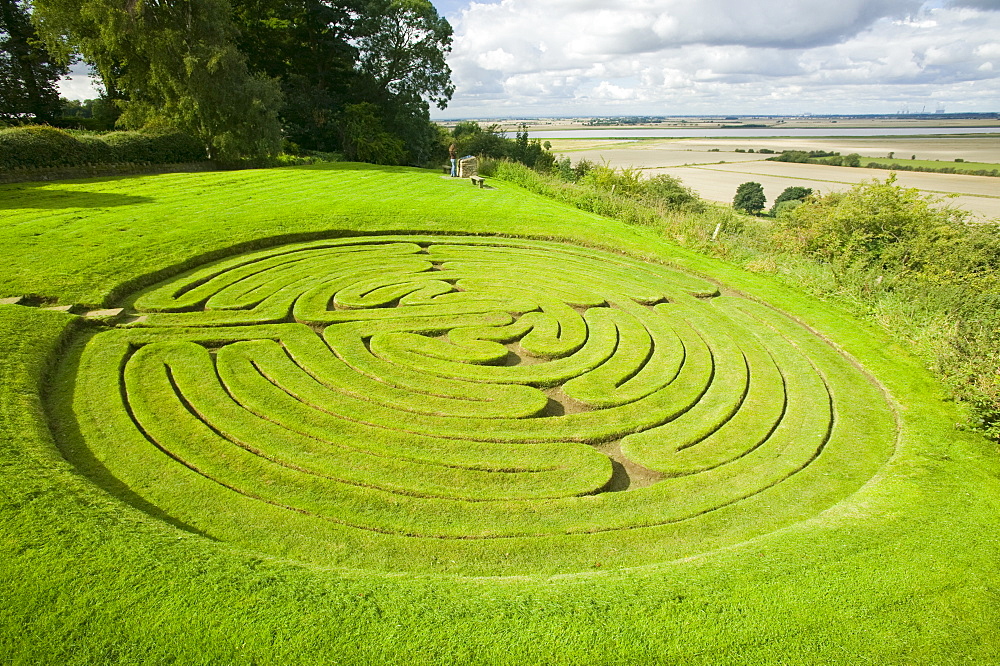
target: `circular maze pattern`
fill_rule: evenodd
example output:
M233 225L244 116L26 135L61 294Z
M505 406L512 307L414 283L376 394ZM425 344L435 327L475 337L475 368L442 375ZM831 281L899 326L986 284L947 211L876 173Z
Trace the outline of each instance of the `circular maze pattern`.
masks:
M160 518L213 538L264 553L330 565L397 570L420 569L441 562L473 572L495 573L512 561L522 571L642 564L687 556L745 540L816 515L860 488L890 455L897 437L894 414L878 384L818 335L771 308L738 295L720 295L717 285L673 269L599 251L541 241L456 237L364 237L288 245L216 262L143 292L133 304L140 317L129 325L90 335L76 360L72 411L80 436L63 448L116 494Z

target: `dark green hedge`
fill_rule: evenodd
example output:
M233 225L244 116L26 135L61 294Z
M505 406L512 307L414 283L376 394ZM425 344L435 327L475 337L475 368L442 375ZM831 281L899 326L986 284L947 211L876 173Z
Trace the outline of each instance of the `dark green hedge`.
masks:
M103 135L73 135L62 130L46 126L28 126L0 130L0 169L61 167L94 164L144 163L163 164L201 161L206 159L205 149L196 139L183 133L171 130L115 132Z

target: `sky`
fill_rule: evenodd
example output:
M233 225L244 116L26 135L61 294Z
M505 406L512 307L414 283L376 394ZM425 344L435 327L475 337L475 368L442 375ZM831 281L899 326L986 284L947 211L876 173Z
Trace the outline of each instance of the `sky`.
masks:
M447 109L431 109L436 119L614 115L793 114L1000 111L1000 0L609 0L432 0L455 29L453 48L448 60L456 91ZM63 95L79 98L94 95L84 75L63 84Z

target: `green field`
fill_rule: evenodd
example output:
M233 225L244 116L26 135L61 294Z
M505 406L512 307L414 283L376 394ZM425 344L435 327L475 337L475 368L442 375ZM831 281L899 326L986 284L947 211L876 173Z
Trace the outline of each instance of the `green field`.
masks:
M980 162L964 162L936 160L912 160L901 156L890 158L878 158L864 157L860 158L860 163L863 167L873 163L889 166L896 164L914 168L920 167L928 170L947 169L954 169L956 173L967 172L1000 170L1000 164Z
M0 186L1 297L28 296L21 304L0 305L4 354L0 359L1 652L8 663L682 664L980 664L1000 654L999 469L994 445L954 427L962 418L941 388L895 339L783 284L671 245L652 232L582 212L496 180L488 191L423 170L340 165ZM46 308L72 304L76 312L124 306L126 315L113 323Z

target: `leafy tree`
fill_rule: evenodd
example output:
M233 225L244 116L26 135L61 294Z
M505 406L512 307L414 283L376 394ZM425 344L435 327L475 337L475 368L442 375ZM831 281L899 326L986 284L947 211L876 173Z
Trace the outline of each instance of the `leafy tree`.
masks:
M113 129L120 113L111 100L103 97L81 101L77 100L60 99L61 105L61 118L57 124L63 127L81 127L87 129L99 131L109 131Z
M420 164L443 158L444 147L439 143L437 130L430 121L429 101L444 109L455 90L450 78L451 72L445 59L451 49L452 29L447 20L439 16L430 0L365 0L356 15L353 44L358 48L357 77L354 82L352 96L356 100L371 102L379 106L388 130L404 140L410 162Z
M41 35L65 57L77 50L96 67L111 99L115 99L124 112L119 122L127 127L172 124L201 139L212 159L233 159L274 154L281 145L277 114L282 99L277 83L263 75L251 75L233 40L236 36L228 0L188 0L179 3L162 0L135 0L124 4L117 0L36 0L36 18Z
M373 104L365 102L346 106L339 124L342 134L342 143L345 155L349 160L388 165L396 165L401 163L405 150L402 140L392 135L386 130L378 108Z
M445 108L455 89L450 79L451 71L445 59L451 48L453 31L447 20L439 16L433 4L428 0L366 0L356 23L355 43L359 50L359 66L383 98L396 98L410 100L427 98L441 108Z
M697 205L700 201L699 197L690 189L685 186L678 178L665 174L660 174L644 182L643 186L645 199L651 203L662 205L669 209L676 210Z
M492 124L484 128L472 121L465 121L457 124L452 132L452 136L456 143L460 155L474 155L499 159L510 158L511 154L510 140L506 136L506 134L498 124Z
M333 151L340 148L340 130L336 121L341 109L352 101L350 91L356 76L357 49L351 42L357 17L355 2L323 0L230 0L233 8L233 20L239 32L235 42L246 58L250 71L279 81L285 101L278 114L282 128L288 140L307 150Z
M772 216L777 214L780 205L786 202L801 201L813 193L813 189L799 186L791 186L782 191L774 201L770 213Z
M557 169L555 156L545 148L539 140L530 140L525 123L519 126L514 139L509 139L500 125L492 124L484 128L472 121L466 121L457 124L452 132L452 138L456 143L461 154L468 154L497 159L504 159L518 162L538 171L547 172Z
M56 84L60 77L68 72L67 65L59 63L51 56L37 36L31 22L28 0L0 0L0 120L30 119L36 121L51 122L60 116L60 102Z
M737 189L733 202L733 208L755 215L764 209L766 199L762 184L753 181L741 184Z

